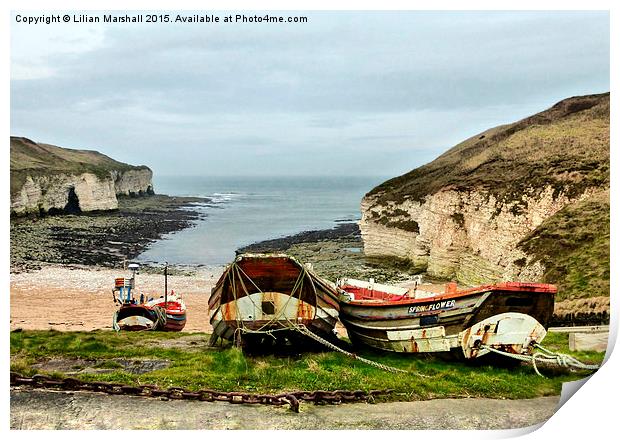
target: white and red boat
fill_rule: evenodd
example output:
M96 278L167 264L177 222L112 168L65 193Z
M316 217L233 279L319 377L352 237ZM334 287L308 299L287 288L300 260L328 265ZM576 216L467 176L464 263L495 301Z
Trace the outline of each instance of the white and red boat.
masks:
M117 330L139 331L144 330L182 331L186 322L186 306L183 298L172 291L168 295L167 290L167 265L165 269L165 289L164 294L156 298L150 298L142 294L135 294L135 277L139 268L138 264L130 264L129 268L133 275L129 278L115 278L115 287L113 291L114 301L121 307L114 313L113 328Z
M181 331L184 327L186 323L186 306L184 300L173 291L166 296L162 296L150 299L145 303L145 307L152 310L161 309L165 310L166 319L161 328L156 328L157 330L170 331Z
M486 347L514 354L530 354L534 344L545 338L547 325L552 317L556 287L548 284L507 282L459 290L456 283L449 283L443 293L432 293L416 287L412 289L350 279L341 279L338 283L340 310L340 318L352 343L388 351L413 353L428 352L456 352L467 358L476 358L491 352Z

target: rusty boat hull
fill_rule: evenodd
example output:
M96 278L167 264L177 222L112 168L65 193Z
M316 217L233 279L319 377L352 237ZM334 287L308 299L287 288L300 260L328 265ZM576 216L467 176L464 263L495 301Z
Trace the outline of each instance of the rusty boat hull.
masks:
M467 358L474 358L489 352L479 349L482 344L513 353L525 354L531 350L531 345L544 338L553 310L556 287L548 284L522 283L501 283L457 291L455 285L449 287L445 293L414 298L405 289L386 292L370 284L364 286L357 281L357 285L340 284L340 317L353 344L392 352L411 353L454 352Z
M285 254L241 254L226 269L213 289L209 300L210 318L214 336L222 339L239 341L246 346L269 342L276 343L280 342L310 344L309 340L297 330L301 325L322 338L333 338L335 325L338 319L338 294L334 286L319 277L297 260Z

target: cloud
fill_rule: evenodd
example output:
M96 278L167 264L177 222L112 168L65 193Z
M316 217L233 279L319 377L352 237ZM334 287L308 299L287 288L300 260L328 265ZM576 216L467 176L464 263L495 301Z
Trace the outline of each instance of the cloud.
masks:
M97 148L116 158L173 172L187 169L194 173L289 173L293 155L305 158L296 170L303 173L338 172L338 168L321 157L336 157L360 167L360 171L387 174L407 171L470 135L496 124L509 122L552 105L556 101L572 95L607 91L609 87L609 22L607 12L414 12L344 12L296 13L310 16L309 23L296 25L113 25L27 26L12 22L11 97L12 133L66 146ZM181 150L186 154L169 155L168 149ZM252 162L253 152L265 161Z

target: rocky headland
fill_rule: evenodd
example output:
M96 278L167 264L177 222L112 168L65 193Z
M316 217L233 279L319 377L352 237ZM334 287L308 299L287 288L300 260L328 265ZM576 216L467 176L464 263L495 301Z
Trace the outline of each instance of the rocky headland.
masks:
M81 265L119 268L142 253L146 247L166 234L192 226L205 215L190 208L193 203L204 202L204 198L174 197L162 195L153 195L141 198L119 197L117 210L75 215L50 215L39 217L19 217L11 219L10 232L10 259L12 272L35 270L47 265Z
M27 138L11 136L10 141L11 163L10 175L11 201L11 215L35 214L40 215L62 213L73 213L114 210L118 208L118 196L153 195L152 172L147 166L134 166L119 162L96 151L69 149L33 141Z
M404 175L389 180L370 191L362 201L361 232L365 255L403 260L431 276L470 285L506 280L539 281L557 284L559 288L558 300L597 299L608 304L609 288L609 189L610 175L609 93L569 98L542 112L517 122L490 129L460 143L433 161Z

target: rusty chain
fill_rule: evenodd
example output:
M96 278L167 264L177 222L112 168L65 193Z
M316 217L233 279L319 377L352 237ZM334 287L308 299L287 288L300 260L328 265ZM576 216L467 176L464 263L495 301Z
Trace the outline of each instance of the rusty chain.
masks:
M126 395L176 400L195 400L211 402L215 401L226 402L233 404L258 404L278 406L288 404L293 412L299 412L299 401L308 401L317 404L337 404L364 401L374 401L374 397L391 394L394 390L373 390L369 391L357 390L353 391L343 390L328 391L322 390L310 391L298 391L273 395L236 392L225 392L207 389L195 391L190 391L180 387L173 387L162 389L154 385L129 385L117 383L91 381L84 381L74 378L68 378L56 379L39 373L29 377L16 372L10 372L10 386L27 386L35 388L56 389L67 391L82 391L101 392L116 395Z

